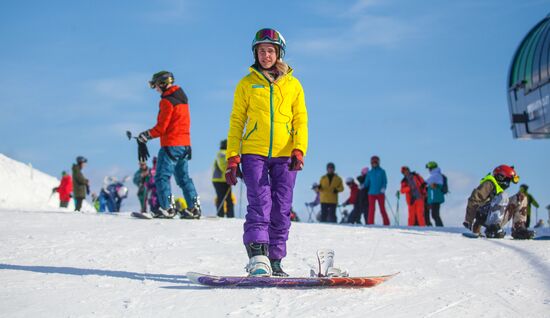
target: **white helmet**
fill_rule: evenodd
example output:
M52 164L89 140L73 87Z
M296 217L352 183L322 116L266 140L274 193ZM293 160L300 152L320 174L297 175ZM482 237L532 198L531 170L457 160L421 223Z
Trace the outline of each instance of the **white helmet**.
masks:
M354 179L350 177L346 178L345 184L346 183L347 184L354 183Z
M119 198L123 198L127 197L128 192L128 188L125 186L120 186L117 191L117 195Z

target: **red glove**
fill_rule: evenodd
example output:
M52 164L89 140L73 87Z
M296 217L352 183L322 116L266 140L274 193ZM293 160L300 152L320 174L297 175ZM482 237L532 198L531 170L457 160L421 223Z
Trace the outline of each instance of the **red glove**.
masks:
M227 168L225 174L226 183L230 185L236 185L237 183L237 177L241 178L242 174L239 166L240 162L240 158L237 154L237 156L230 157L228 160Z
M302 151L298 149L294 149L291 154L291 161L289 166L289 170L292 171L298 171L302 170L304 164L303 161L303 153Z

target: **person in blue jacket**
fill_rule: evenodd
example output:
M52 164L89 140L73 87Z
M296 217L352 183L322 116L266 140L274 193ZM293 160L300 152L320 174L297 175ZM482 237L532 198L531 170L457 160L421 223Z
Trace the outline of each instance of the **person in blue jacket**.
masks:
M427 187L427 196L428 212L426 216L429 221L429 215L431 211L431 216L434 220L436 226L442 227L443 223L440 217L440 207L444 201L444 194L443 190L444 178L439 167L436 162L431 161L426 164L426 168L430 171L430 176L426 179Z
M368 224L374 224L375 214L374 216L375 208L375 202L378 202L384 225L389 227L390 223L385 207L385 192L387 185L387 177L384 169L380 168L380 158L377 156L371 156L371 170L369 170L365 178L364 187L369 189L368 192L369 212L368 219Z

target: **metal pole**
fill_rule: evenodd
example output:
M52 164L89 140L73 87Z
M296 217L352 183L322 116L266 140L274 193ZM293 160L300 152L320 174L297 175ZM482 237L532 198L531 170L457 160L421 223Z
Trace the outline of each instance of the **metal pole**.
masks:
M216 215L218 215L226 200L228 196L231 191L231 186L229 186L229 187L225 194L223 198L219 204L216 213Z

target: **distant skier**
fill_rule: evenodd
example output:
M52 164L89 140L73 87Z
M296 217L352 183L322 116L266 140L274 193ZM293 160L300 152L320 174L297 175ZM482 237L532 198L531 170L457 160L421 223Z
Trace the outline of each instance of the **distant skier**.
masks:
M360 217L361 219L361 212L359 208L358 198L359 190L359 186L355 182L353 178L346 178L346 184L350 190L350 196L342 204L342 206L353 205L352 210L348 217L347 223L356 224L361 224Z
M508 206L507 205L508 218L512 217L512 231L511 236L515 239L523 240L524 239L530 239L534 238L536 232L529 230L526 224L528 209L528 198L525 192L523 192L520 187L520 191L510 198ZM504 227L505 223L501 226Z
M446 191L444 190L446 176L445 178L436 162L431 161L426 164L426 168L430 171L430 176L426 179L427 187L427 196L426 201L428 205L426 209L424 209L428 212L424 215L428 218L426 221L427 224L431 225L430 219L430 213L431 211L431 216L434 220L436 226L442 227L443 223L440 216L440 208L441 204L445 202L444 196Z
M522 184L520 187L520 192L524 193L526 197L527 201L527 212L526 218L525 225L528 229L530 226L531 214L532 208L531 210L531 206L536 206L534 207L539 208L539 204L538 203L532 195L528 192L529 186L526 184Z
M313 201L304 203L308 209L309 213L309 215L308 222L313 221L313 219L317 220L319 223L321 219L321 215L320 212L319 212L312 217L314 213L314 208L319 205L320 205L320 199L319 184L315 181L312 185L311 190L313 190L315 194L315 197Z
M364 220L365 224L368 224L369 207L368 196L368 191L369 189L364 186L365 180L368 173L369 167L365 167L361 170L361 174L356 178L359 184L359 190L357 200L359 215L363 215Z
M101 190L98 198L100 205L98 212L105 212L107 208L108 212L120 212L121 205L123 200L127 198L128 192L128 188L124 185L124 181L120 181L113 177L104 177L104 185Z
M70 200L72 196L73 187L73 183L71 175L67 174L66 171L62 171L62 177L58 186L53 189L53 192L57 192L59 194L60 204L59 206L63 208L67 208Z
M327 171L326 175L321 178L319 184L319 188L321 207L321 218L320 222L337 223L336 210L338 203L338 194L344 190L342 179L335 173L335 163L329 162L326 167Z
M231 185L227 184L225 177L225 172L227 168L227 160L226 156L227 144L227 139L225 139L220 142L220 149L217 154L213 164L212 180L214 188L216 192L216 198L215 202L218 209L217 213L218 217L222 217L227 216L227 218L234 218L234 206L232 196ZM221 203L225 200L224 204Z
M150 177L150 170L145 161L139 161L139 169L134 173L133 182L138 188L137 194L141 209L140 210L142 213L147 212L147 196L148 192L146 186L146 184Z
M236 88L229 126L227 151L228 163L226 173L226 180L229 185L235 185L241 173L238 165L242 163L242 175L247 191L248 204L243 239L249 258L247 269L250 276L288 276L281 267L281 261L286 255L286 242L288 238L293 192L297 171L302 170L308 142L307 113L303 89L298 79L293 76L293 71L283 60L286 44L281 34L273 29L261 29L255 35L252 46L255 62L250 68L250 73L241 80Z
M82 207L82 203L86 196L89 191L89 180L85 178L82 172L83 169L87 163L87 159L81 155L76 158L76 163L72 167L73 189L75 204L75 211L80 211Z
M192 157L192 153L190 137L190 114L187 96L181 88L174 84L174 77L172 73L165 71L161 71L153 75L149 83L150 87L161 94L157 123L154 127L139 134L138 141L144 143L151 139L160 137L161 147L158 154L158 163L156 179L156 186L158 193L159 206L158 212L167 218L172 218L177 215L177 210L172 205L171 200L172 196L170 182L170 178L174 173L176 182L181 189L186 200L191 205L180 214L181 218L200 218L201 214L200 200L188 171L188 162Z
M482 226L486 227L485 233L487 237L496 238L504 237L505 233L501 227L501 219L508 204L508 196L504 191L510 186L510 182L518 183L519 177L516 173L513 166L504 165L500 165L493 170L492 175L491 173L482 179L479 186L473 191L468 200L465 218L463 225L475 234L480 234Z
M313 208L319 205L320 203L320 202L319 184L316 182L315 182L312 184L311 191L312 189L315 193L315 197L314 200L310 202L306 202L306 206Z
M145 186L147 190L147 194L150 211L151 211L153 215L159 215L160 213L158 212L159 208L159 203L157 194L155 178L156 174L157 166L157 157L153 157L153 164L150 170L149 179L146 181Z
M371 168L365 179L364 187L369 189L368 191L369 215L368 224L374 224L375 216L375 202L379 202L378 203L383 220L383 224L386 226L391 225L385 208L385 192L387 185L387 177L385 171L380 166L380 158L377 156L371 156Z
M400 192L406 195L406 200L408 207L408 226L413 226L417 224L420 226L426 226L424 218L424 202L426 194L426 184L424 180L420 175L413 171L412 172L408 166L402 166L401 172L404 176L401 182Z

